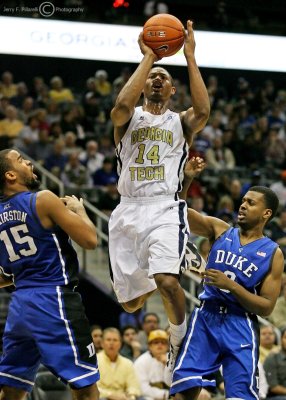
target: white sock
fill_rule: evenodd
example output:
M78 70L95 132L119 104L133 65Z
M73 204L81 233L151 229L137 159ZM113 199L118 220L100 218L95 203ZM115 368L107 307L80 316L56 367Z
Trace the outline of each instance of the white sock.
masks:
M170 341L173 346L180 346L181 343L185 335L187 330L186 317L185 318L182 324L178 325L173 324L169 321L168 320L170 327Z

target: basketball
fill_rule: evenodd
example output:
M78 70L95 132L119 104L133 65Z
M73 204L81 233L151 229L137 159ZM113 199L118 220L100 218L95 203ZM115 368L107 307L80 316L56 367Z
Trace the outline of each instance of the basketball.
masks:
M180 20L174 16L169 14L157 14L148 19L144 25L143 30L143 39L144 43L154 51L154 53L160 57L166 57L176 54L183 45L185 36L184 35L184 27Z

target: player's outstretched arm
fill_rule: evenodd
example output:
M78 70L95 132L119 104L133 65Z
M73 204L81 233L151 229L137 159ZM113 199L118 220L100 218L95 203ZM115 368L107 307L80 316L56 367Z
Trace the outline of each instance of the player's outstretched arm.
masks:
M189 144L191 144L193 137L193 135L203 129L208 120L210 112L210 103L208 93L195 59L195 42L193 28L193 22L189 20L187 22L187 31L185 39L184 52L187 62L190 85L192 103L192 107L181 113L181 119L184 127L184 131Z
M66 196L62 199L61 199L53 193L47 190L45 190L38 193L37 196L36 208L41 222L45 228L50 229L57 225L63 230L77 243L82 247L88 249L94 249L97 245L97 235L95 226L86 213L82 199L78 199L74 196Z
M179 195L180 198L186 200L187 196L188 190L194 178L200 174L204 169L206 165L204 161L201 157L193 157L189 160L188 160L185 166L184 171L184 175L183 188Z
M228 290L232 293L243 307L250 312L262 316L269 316L273 310L280 292L281 288L282 275L284 267L284 258L281 249L278 247L273 258L272 265L270 271L264 280L261 287L260 293L259 295L251 293L241 285L227 277L222 271L211 269L204 271L202 274L205 284L217 287L221 289Z

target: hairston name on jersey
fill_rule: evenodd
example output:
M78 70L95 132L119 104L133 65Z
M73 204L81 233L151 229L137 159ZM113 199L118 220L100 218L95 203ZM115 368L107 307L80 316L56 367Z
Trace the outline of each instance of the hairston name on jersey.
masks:
M144 127L146 128L141 128L137 130L132 131L131 136L131 144L133 145L137 143L142 142L146 140L162 142L169 144L172 148L173 144L173 132L167 130L154 127Z
M16 210L10 210L2 213L0 213L0 225L10 221L20 221L24 223L26 222L27 214L28 213Z

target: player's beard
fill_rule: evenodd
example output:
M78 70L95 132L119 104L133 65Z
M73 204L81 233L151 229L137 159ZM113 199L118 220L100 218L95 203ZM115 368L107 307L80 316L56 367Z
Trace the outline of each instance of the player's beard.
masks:
M37 179L33 177L33 178L26 179L25 183L27 188L32 191L35 191L39 189L41 184L41 182Z

